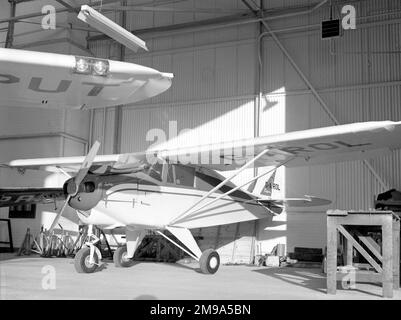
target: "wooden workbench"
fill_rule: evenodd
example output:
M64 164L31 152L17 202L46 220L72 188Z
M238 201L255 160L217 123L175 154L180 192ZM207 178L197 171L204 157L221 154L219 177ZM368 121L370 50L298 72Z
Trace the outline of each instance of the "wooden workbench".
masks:
M335 294L337 287L337 281L350 281L351 285L348 288L354 288L357 282L381 282L383 289L383 297L389 298L393 297L393 289L399 289L400 281L399 275L400 271L400 218L391 211L357 211L327 210L327 294ZM353 226L380 226L382 230L382 244L381 248L364 237L358 237L358 240L353 237L348 230ZM346 267L340 273L337 264L338 233L344 237L346 242L346 256L345 263ZM353 267L353 249L355 249L365 258L374 269L374 271L361 271ZM359 242L360 240L368 249L367 251Z

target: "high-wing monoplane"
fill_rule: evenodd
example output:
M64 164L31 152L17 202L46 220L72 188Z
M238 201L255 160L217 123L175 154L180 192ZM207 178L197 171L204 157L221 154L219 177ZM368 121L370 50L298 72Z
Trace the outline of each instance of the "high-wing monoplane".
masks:
M217 144L201 145L179 148L168 148L158 145L143 152L96 156L100 143L94 144L86 157L69 157L13 160L0 166L20 170L30 170L62 171L71 175L60 189L0 189L0 206L38 202L47 203L55 199L65 202L50 228L50 233L56 225L66 206L73 208L83 223L110 229L121 227L126 229L126 246L118 248L114 254L114 265L121 267L131 266L135 251L148 230L158 233L198 261L203 273L216 273L220 263L219 255L215 250L209 249L202 252L189 229L249 221L280 214L286 206L320 206L330 204L329 200L308 196L297 198L274 198L271 193L275 170L281 166L301 166L372 157L401 147L401 122L383 121L358 123L306 130ZM75 256L75 266L78 272L94 272L100 263L101 253L91 242ZM267 167L271 168L236 186L232 180L246 169L253 167ZM269 175L264 192L258 192L246 186ZM220 171L231 171L226 178Z

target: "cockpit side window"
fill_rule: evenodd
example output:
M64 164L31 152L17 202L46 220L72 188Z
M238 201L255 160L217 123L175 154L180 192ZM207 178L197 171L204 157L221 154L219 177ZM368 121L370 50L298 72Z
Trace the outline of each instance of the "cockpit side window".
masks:
M158 162L157 162L151 166L148 171L147 174L153 178L159 181L162 181L162 176L163 164Z
M169 164L167 166L167 183L174 183L175 179L174 178L174 170L173 165Z
M188 167L176 165L174 165L175 173L175 184L190 187L194 187L195 175L195 168Z

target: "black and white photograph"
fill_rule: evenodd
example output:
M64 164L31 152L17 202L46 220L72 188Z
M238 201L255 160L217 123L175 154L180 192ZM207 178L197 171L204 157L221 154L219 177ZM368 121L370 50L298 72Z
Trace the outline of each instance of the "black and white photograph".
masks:
M268 312L259 300L401 300L400 278L401 159L401 0L0 0L0 300L132 300L140 314L157 319L211 317L256 318L256 311Z

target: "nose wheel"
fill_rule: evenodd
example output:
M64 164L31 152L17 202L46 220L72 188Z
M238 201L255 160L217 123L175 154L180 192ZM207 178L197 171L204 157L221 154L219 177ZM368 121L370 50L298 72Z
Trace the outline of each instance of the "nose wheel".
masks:
M212 249L208 249L203 252L200 258L199 262L202 273L208 274L212 274L216 273L219 268L220 264L220 259L219 255L216 251Z

